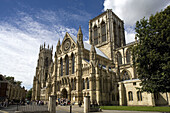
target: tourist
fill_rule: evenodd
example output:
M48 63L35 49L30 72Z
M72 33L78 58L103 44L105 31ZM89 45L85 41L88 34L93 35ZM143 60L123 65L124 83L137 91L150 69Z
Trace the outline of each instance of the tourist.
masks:
M82 104L80 100L78 106L79 104L79 106L80 108Z

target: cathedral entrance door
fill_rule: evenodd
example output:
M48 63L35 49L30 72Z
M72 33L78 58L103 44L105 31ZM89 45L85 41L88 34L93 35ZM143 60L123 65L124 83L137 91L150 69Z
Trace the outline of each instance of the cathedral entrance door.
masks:
M68 98L67 91L65 88L62 90L62 97L64 98Z

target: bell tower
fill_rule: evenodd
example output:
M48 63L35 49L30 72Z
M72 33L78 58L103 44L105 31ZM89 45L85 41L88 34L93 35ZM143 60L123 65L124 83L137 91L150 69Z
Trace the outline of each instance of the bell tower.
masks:
M40 75L39 79L40 77L41 88L46 87L46 84L48 75L48 71L49 67L52 62L52 55L53 47L49 48L49 44L46 49L45 43L44 42L44 46L42 46L40 47L39 60L39 64L38 62L39 65L38 66L40 71L41 71Z
M52 55L53 47L49 48L49 44L47 47L47 49L45 44L44 42L44 45L40 45L40 49L38 61L37 60L36 74L34 78L33 91L34 99L32 100L39 100L40 98L40 89L46 87L46 83L48 79L48 73L49 69L48 71L50 65L53 61L52 60Z
M104 53L113 61L114 53L115 49L120 47L125 46L125 42L124 27L124 23L118 16L113 13L111 9L108 9L108 10L104 12L98 16L89 21L89 42L91 45L95 45L98 48Z

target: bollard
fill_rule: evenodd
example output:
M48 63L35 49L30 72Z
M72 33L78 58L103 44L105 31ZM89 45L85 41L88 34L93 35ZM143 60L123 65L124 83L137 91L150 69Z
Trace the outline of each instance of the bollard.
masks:
M70 105L70 113L72 113L72 105Z
M50 96L49 99L48 107L48 111L51 113L56 113L56 96Z
M84 99L84 113L88 113L90 108L90 96L85 96Z
M17 112L18 110L18 101L17 103Z

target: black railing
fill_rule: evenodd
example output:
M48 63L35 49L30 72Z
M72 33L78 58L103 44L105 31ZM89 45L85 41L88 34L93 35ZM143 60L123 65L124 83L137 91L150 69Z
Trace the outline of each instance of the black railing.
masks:
M48 106L47 105L37 104L36 102L32 102L28 104L26 102L23 106L23 104L17 104L17 111L48 111Z

